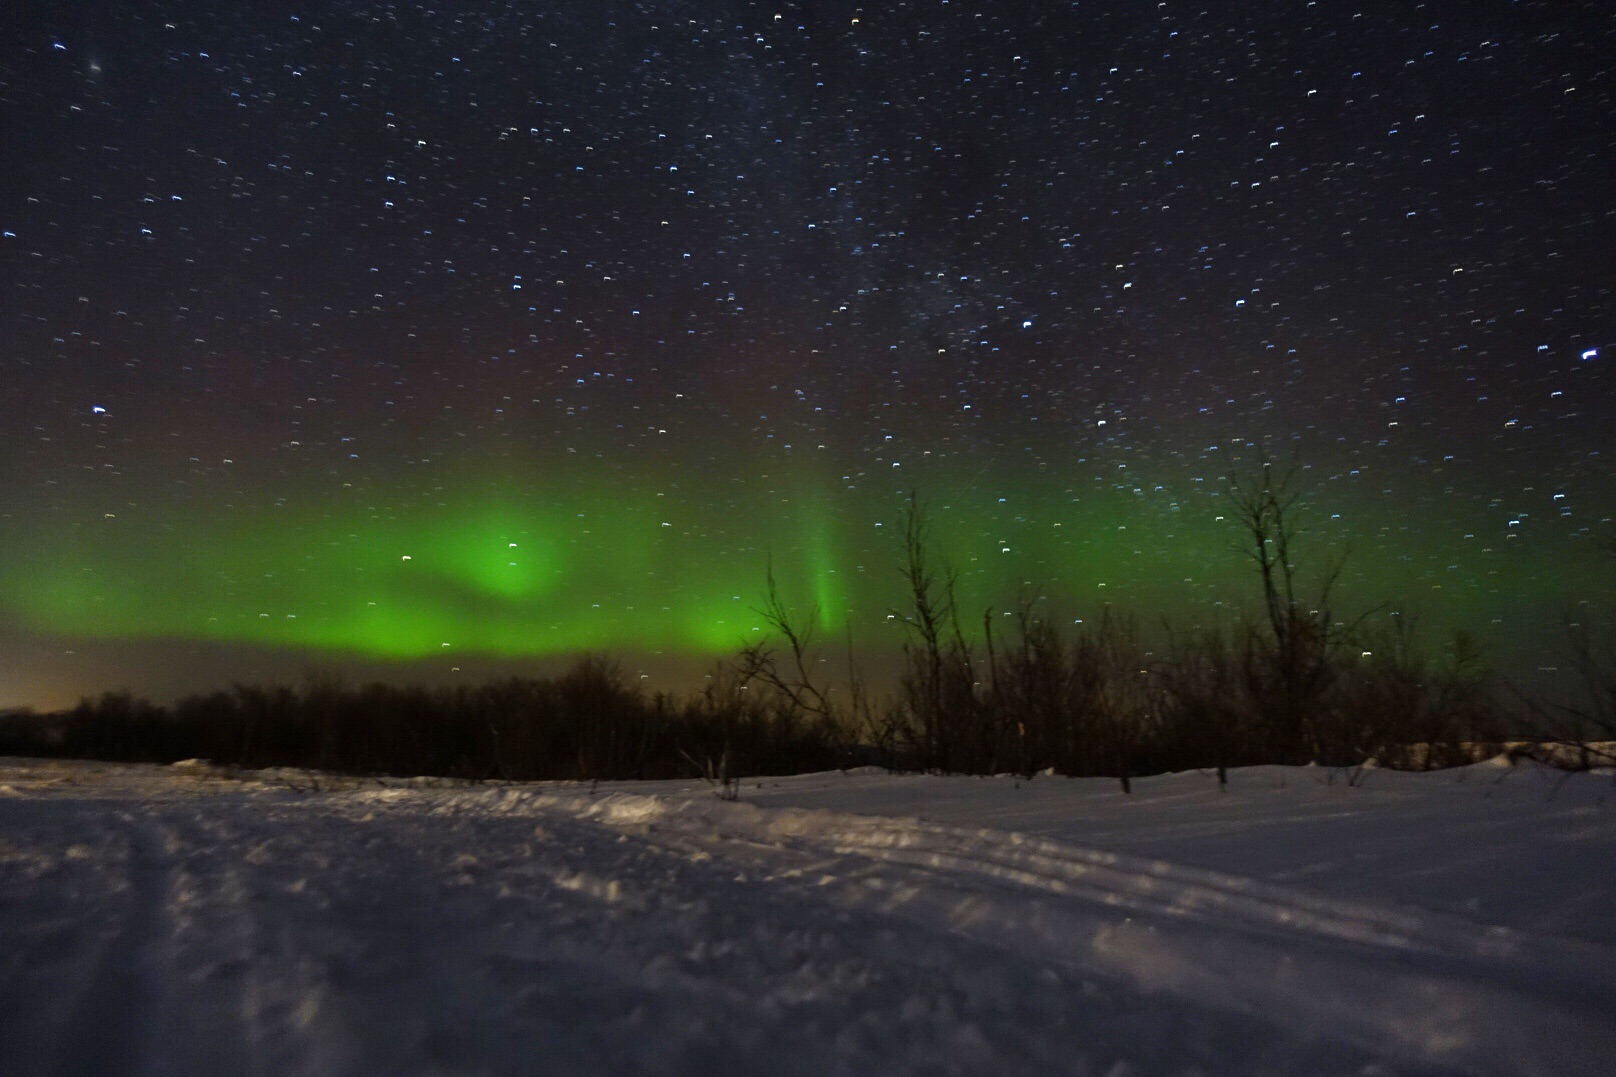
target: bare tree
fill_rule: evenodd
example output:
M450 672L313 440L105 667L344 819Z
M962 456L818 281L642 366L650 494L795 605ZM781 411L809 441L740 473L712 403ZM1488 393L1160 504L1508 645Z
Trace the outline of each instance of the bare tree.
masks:
M1585 624L1571 623L1567 626L1569 659L1578 683L1580 697L1571 702L1526 699L1531 735L1547 747L1547 759L1557 765L1582 769L1616 764L1616 679L1616 653L1598 643Z
M1184 637L1168 631L1168 658L1159 666L1164 683L1164 717L1174 749L1187 755L1182 764L1212 767L1222 790L1227 788L1229 768L1246 762L1251 751L1252 727L1249 698L1243 690L1242 664L1239 652L1222 629L1212 628Z
M1558 765L1582 768L1616 765L1616 645L1607 634L1602 640L1582 618L1566 617L1566 656L1577 686L1574 699L1549 699L1517 692L1527 712L1527 731L1540 745L1547 760ZM1607 534L1598 540L1599 549L1609 559L1616 560L1616 534Z
M1159 728L1162 706L1160 678L1151 666L1134 620L1105 611L1098 623L1080 633L1074 646L1072 659L1075 719L1083 724L1085 737L1097 745L1101 772L1114 772L1124 793L1131 793L1132 778L1139 768L1142 750Z
M909 609L895 612L913 636L905 648L907 667L900 685L915 721L921 754L927 766L946 771L960 767L964 761L961 754L977 714L973 659L960 627L955 593L957 576L949 565L936 566L930 551L930 525L927 510L912 491L905 510L901 570L907 586Z
M827 688L820 683L810 668L816 663L813 641L821 611L815 605L801 621L795 619L780 595L771 557L767 563L764 594L760 605L752 607L770 629L784 641L787 654L782 662L768 639L743 646L741 653L742 666L749 679L755 677L777 692L793 713L810 715L829 723L837 722L837 711Z
M845 705L839 702L825 675L816 671L821 662L815 638L821 620L817 604L800 618L791 611L780 593L771 558L766 567L765 590L759 605L752 607L772 632L768 637L740 648L738 674L744 683L759 683L766 691L778 720L790 728L805 720L817 724L818 732L834 745L836 754L845 767L854 757L862 726L874 736L879 734L865 681L854 657L850 624L848 628L847 655L848 699ZM777 649L776 640L783 642L783 653Z
M1333 620L1333 593L1344 560L1334 562L1311 598L1302 596L1296 554L1300 494L1296 489L1296 465L1279 469L1265 456L1254 474L1242 476L1232 469L1225 485L1244 536L1241 547L1257 569L1263 595L1266 630L1247 633L1245 666L1247 685L1279 752L1319 760L1326 750L1316 718L1336 673L1334 661L1345 631Z

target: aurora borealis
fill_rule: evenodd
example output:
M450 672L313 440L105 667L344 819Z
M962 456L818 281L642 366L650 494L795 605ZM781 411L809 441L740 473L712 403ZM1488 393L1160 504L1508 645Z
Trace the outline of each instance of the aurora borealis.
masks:
M1615 16L1599 3L1177 5L607 3L234 7L177 2L46 6L32 12L0 74L9 148L0 223L4 292L0 440L0 704L52 702L126 684L162 695L316 667L424 679L605 649L669 687L751 637L767 563L793 607L872 656L900 646L897 534L910 490L929 506L936 551L958 569L967 621L1027 597L1076 620L1109 606L1192 624L1236 617L1252 595L1220 497L1223 473L1267 451L1302 464L1311 568L1345 551L1344 608L1403 607L1440 630L1469 628L1510 671L1553 666L1556 625L1569 616L1608 625L1616 563L1600 546L1612 533L1616 251Z

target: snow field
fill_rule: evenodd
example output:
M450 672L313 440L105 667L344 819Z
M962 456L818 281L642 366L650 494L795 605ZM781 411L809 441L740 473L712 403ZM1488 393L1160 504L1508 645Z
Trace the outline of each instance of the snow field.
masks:
M1610 919L1616 803L1612 778L1481 767L1427 775L1378 773L1357 787L1304 768L1237 771L1226 794L1203 774L1148 778L1127 798L1111 782L907 777L861 772L748 782L739 803L722 803L700 784L475 786L13 760L0 762L0 1074L780 1073L1359 1074L1598 1074L1616 1054L1616 951Z

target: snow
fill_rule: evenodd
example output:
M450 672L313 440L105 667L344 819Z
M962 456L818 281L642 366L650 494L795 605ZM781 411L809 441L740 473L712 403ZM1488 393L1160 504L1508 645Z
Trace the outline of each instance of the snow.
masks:
M1128 797L1110 780L890 776L873 770L745 781L734 804L699 783L473 785L428 779L370 781L291 771L229 773L195 760L168 768L0 759L0 1074L884 1074L932 1073L1201 1074L1601 1074L1616 1050L1616 781L1610 773L1568 776L1525 763L1419 774L1266 767L1231 772L1228 791L1200 772L1141 779Z

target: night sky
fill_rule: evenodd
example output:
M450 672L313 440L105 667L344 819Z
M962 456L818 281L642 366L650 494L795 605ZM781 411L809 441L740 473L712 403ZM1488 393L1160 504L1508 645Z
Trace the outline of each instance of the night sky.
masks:
M1221 476L1264 450L1303 468L1309 568L1347 551L1341 611L1401 607L1433 629L1468 626L1509 671L1552 666L1561 620L1610 621L1616 561L1601 550L1616 513L1616 16L1607 2L919 3L238 3L24 4L0 57L0 491L0 704L54 704L123 684L160 695L319 670L440 680L538 668L584 650L607 649L656 687L673 687L748 637L769 559L791 604L874 656L901 645L898 529L909 490L930 504L936 547L958 569L969 622L1026 597L1070 621L1113 607L1209 625L1249 609L1253 583L1235 551Z

